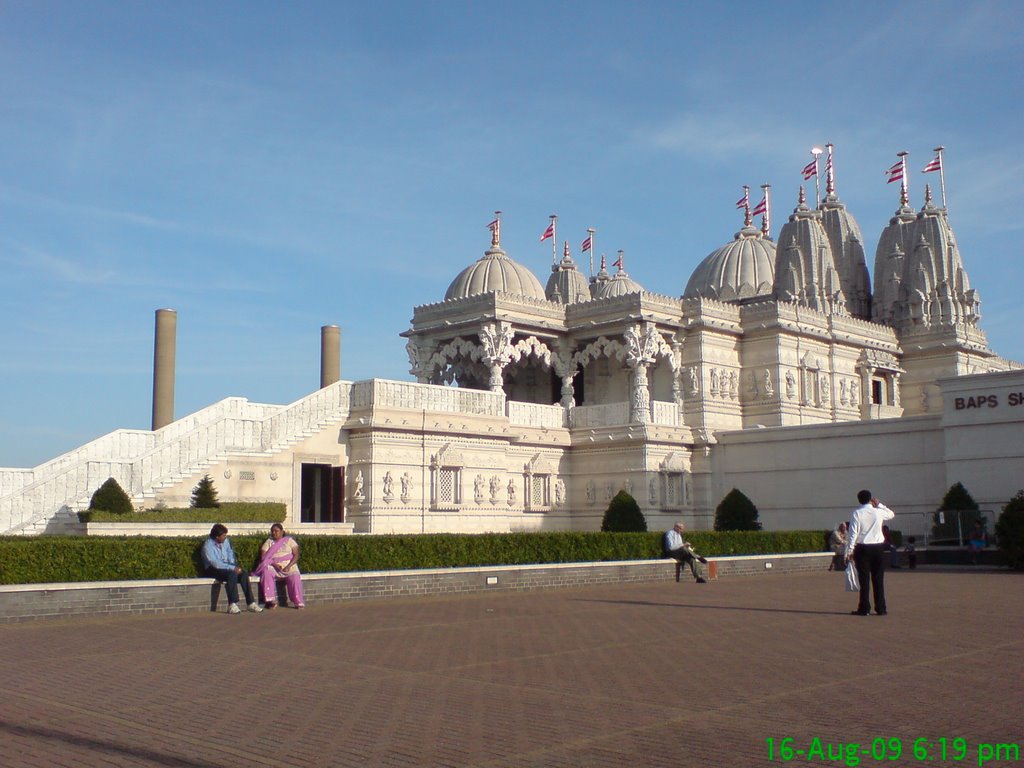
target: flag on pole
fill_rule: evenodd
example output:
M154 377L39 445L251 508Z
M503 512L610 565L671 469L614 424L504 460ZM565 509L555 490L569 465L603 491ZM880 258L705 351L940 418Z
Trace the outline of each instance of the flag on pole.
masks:
M928 163L926 167L922 171L922 173L926 173L938 171L942 171L942 166L941 155L937 155L934 159Z
M592 246L592 235L588 235L586 239L582 243L581 248L581 252L586 252L591 250Z
M804 167L802 171L803 179L808 180L818 175L817 164L817 159L813 160Z
M741 209L745 208L749 203L749 197L747 192L745 190L744 196L736 202L736 208Z
M612 263L612 267L623 268L623 257L620 252L618 259Z
M832 157L831 151L827 156L826 163L826 174L830 173L833 170Z
M767 209L767 198L765 195L757 205L751 212L751 215L754 216L760 215L766 213Z
M487 225L488 228L493 234L499 225L499 219L495 219Z
M544 232L540 237L540 243L554 236L554 221L552 221Z
M898 181L902 181L904 176L903 171L903 161L900 160L892 166L885 172L889 177L886 183L892 183Z

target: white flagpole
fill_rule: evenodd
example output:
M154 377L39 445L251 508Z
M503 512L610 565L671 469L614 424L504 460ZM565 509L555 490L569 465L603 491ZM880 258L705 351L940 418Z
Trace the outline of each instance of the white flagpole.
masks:
M771 185L766 183L761 185L765 202L765 211L763 215L762 228L762 234L766 239L770 239L770 211L771 207L770 194Z
M909 153L905 151L897 153L902 165L901 194L901 205L909 205L909 191L908 168L906 158Z
M933 149L937 154L939 162L940 186L943 209L947 209L946 195L946 191L944 177L944 164L943 155L944 147L940 146Z
M814 161L816 196L816 208L820 207L821 200L820 195L819 158L822 153L822 149L816 146L812 148L811 153Z
M590 242L589 254L590 260L590 278L593 278L594 274L594 234L596 230L592 228L588 228L587 230Z
M552 233L552 266L555 267L557 263L557 215L550 215L549 217L551 221Z

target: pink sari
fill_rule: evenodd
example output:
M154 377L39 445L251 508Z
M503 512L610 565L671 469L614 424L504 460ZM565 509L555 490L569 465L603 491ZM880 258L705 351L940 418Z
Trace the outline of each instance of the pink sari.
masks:
M260 577L260 590L265 603L272 604L277 603L277 581L284 580L289 604L298 607L304 607L304 597L300 573L296 564L297 554L292 551L291 545L296 543L290 537L284 535L281 539L274 541L262 557L253 574ZM283 571L277 569L275 565L284 566Z

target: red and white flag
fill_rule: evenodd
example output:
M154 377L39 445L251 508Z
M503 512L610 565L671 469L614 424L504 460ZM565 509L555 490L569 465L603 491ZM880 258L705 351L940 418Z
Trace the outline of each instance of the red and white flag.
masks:
M818 175L817 160L813 160L804 167L802 171L803 179L808 180Z
M621 254L620 254L618 259L612 263L612 266L621 269L623 266L623 258Z
M937 155L934 159L928 163L926 167L922 171L922 173L926 173L930 172L941 171L942 167L941 155Z
M499 219L495 219L487 225L488 228L493 234L499 225Z
M749 204L749 197L746 192L743 197L736 202L736 208L741 209L747 207Z
M544 232L540 237L540 243L554 236L554 222L552 221Z
M582 243L581 248L581 252L586 252L591 250L592 246L592 235L588 235L586 239Z
M903 161L901 160L892 166L885 172L889 177L886 183L892 183L898 181L902 181L904 177L903 168Z
M754 216L765 214L767 210L767 199L765 195L757 205L751 212L751 215Z

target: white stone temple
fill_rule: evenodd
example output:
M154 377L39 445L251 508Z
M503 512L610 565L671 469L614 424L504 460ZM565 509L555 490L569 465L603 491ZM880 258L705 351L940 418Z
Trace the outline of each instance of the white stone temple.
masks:
M946 210L936 206L928 189L921 210L911 208L904 189L900 206L880 233L870 273L860 227L836 193L829 162L825 195L817 207L809 208L803 192L775 241L770 237L767 215L756 229L748 205L740 232L701 261L678 296L649 292L628 276L621 251L612 275L602 257L600 272L588 279L566 249L543 283L502 249L500 216L493 224L490 248L454 278L442 300L415 307L411 328L404 332L413 382L324 380L321 388L291 405L266 405L232 397L152 431L119 430L33 469L0 469L0 531L12 534L76 530L74 511L85 508L94 489L112 475L141 506L187 506L191 490L205 473L213 476L221 499L284 501L294 531L373 533L596 530L610 498L623 487L635 496L653 529L681 518L694 528L711 528L716 504L736 486L758 505L766 529L827 528L846 517L860 487L870 488L899 513L898 528L922 534L948 485L961 480L982 506L996 511L1024 482L1024 371L991 351L979 323L979 297L971 285Z

